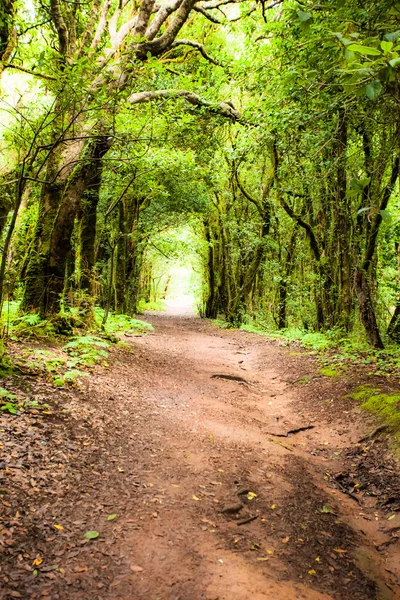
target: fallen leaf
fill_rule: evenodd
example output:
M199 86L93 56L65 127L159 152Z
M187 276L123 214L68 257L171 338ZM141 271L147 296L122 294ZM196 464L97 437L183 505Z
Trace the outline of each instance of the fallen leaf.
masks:
M315 560L315 562L319 563L320 562L320 558L318 557L316 557Z
M334 548L333 551L337 553L347 553L347 550L336 548Z
M321 511L323 513L330 513L330 511L326 505L324 505Z
M218 469L218 472L224 473L225 472L224 469Z
M133 572L142 572L143 570L143 568L139 566L135 565L131 565L131 567L130 567Z
M273 555L274 554L274 550L270 550L270 549L266 551L268 553L266 554Z
M88 571L88 567L77 567L76 569L75 567L75 572L78 573L84 572Z
M65 529L64 528L62 525L58 524L53 524L54 528L61 531Z
M196 501L200 501L200 500L197 496L193 495L192 498L192 499Z
M274 504L271 506L271 510L275 510L277 506Z
M290 538L288 535L287 538L286 536L283 540L282 538L282 543L285 544L289 542Z
M99 532L95 531L89 531L85 533L84 536L85 539L95 539L99 537Z
M112 514L108 515L107 519L108 521L112 521L116 519L119 516L116 514Z
M248 492L247 497L248 500L250 501L257 497L257 494L253 492Z
M217 525L211 521L207 519L204 518L200 520L202 521L202 522L210 525L215 528L217 527Z
M268 561L269 559L269 557L260 557L256 559L258 560L257 561L261 562Z
M170 484L173 486L171 487L180 488L180 486L176 484Z
M37 556L32 563L33 566L40 566L43 562L43 558L41 558L38 554Z
M316 571L314 569L310 569L308 572L308 574L314 576L312 575L316 575Z
M388 516L388 520L391 520L395 518L397 516L394 514L392 515L389 517Z

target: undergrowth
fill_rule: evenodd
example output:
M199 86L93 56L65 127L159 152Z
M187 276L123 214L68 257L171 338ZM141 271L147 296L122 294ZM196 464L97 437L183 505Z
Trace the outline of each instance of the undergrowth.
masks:
M41 348L24 348L15 359L15 366L23 372L45 373L55 386L60 387L79 383L79 378L88 375L85 371L98 364L106 366L110 350L113 344L121 346L131 347L117 337L118 333L133 333L143 334L153 331L152 325L144 321L136 319L126 315L121 315L110 312L106 324L102 324L105 311L99 307L95 307L93 311L92 330L86 331L72 324L79 322L75 309L69 312L64 312L53 320L42 319L38 313L31 313L20 316L18 302L9 302L4 305L1 321L4 340L10 339L14 341L25 340L33 340L45 343L56 342L56 348L47 349ZM11 370L11 363L6 354L6 343L0 340L0 375L7 375ZM58 324L67 323L64 332L70 331L70 335L60 335L60 328L54 325L58 318Z
M240 326L242 330L268 336L270 338L279 340L282 345L288 345L297 344L309 350L316 355L322 368L321 374L329 377L335 377L352 366L365 366L367 375L400 376L400 346L395 344L388 344L384 350L375 350L370 347L367 342L356 334L348 335L339 329L328 331L324 333L303 331L299 329L288 329L280 331L271 331L265 330L253 323ZM222 322L215 321L220 327Z
M146 302L144 300L140 300L138 303L137 310L138 308L138 314L143 314L145 310L146 311L164 311L166 310L165 306L165 302L163 300L159 300Z

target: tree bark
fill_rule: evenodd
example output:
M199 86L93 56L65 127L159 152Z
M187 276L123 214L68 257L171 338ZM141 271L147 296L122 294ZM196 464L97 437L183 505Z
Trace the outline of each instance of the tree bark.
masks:
M366 332L367 338L369 343L373 348L380 349L384 349L384 345L381 338L372 301L370 286L366 277L365 272L358 268L355 273L354 282L355 290L359 304L361 319Z

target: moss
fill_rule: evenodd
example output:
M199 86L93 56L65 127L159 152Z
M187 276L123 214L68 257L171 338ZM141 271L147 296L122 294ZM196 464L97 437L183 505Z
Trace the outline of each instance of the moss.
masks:
M362 401L367 399L373 395L378 393L381 390L378 388L373 388L369 385L365 385L363 386L358 386L355 392L354 392L349 396L353 399L357 401Z
M399 430L399 434L395 434L395 438L398 437L400 442L400 393L381 393L380 388L375 388L369 385L364 385L356 388L356 390L349 396L358 402L361 402L361 409L378 416L382 423L396 430Z
M385 424L396 429L400 429L400 394L379 394L377 395L373 395L366 399L364 401L361 406L362 409L378 415Z
M339 374L338 370L334 369L330 367L324 367L320 369L320 374L327 377L337 377Z

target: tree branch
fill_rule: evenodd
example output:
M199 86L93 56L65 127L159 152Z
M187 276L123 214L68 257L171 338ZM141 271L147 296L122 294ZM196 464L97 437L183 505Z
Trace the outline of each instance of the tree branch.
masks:
M222 24L222 21L221 21L215 17L210 13L207 11L202 7L198 6L194 6L194 8L193 10L201 14L207 18L207 19L216 24Z
M65 57L67 56L69 47L69 39L68 30L61 12L61 8L59 0L50 0L50 10L53 21L57 31L59 41L59 45L60 53Z
M163 5L159 9L151 23L148 27L146 31L145 36L148 41L152 41L155 37L159 31L162 25L168 17L171 14L177 10L181 4L183 0L173 0L170 4Z
M195 106L207 108L211 112L218 114L235 122L240 122L241 118L239 111L229 104L224 102L214 103L210 102L199 97L198 95L186 90L156 90L152 91L146 91L132 94L128 99L128 102L133 105L148 102L154 100L163 99L182 98L191 104Z
M221 64L210 56L203 45L197 42L189 40L181 39L183 40L176 40L172 43L171 48L173 48L182 45L189 46L199 51L202 56L208 61L214 65L221 66Z
M366 272L368 271L375 251L377 237L379 232L380 226L383 220L381 212L386 209L395 185L399 175L400 167L400 157L397 153L392 169L390 179L383 192L381 203L379 207L379 212L377 213L371 228L370 235L369 235L365 251L364 259L362 265L362 270Z
M2 65L4 69L9 68L21 71L29 74L36 77L51 81L57 81L57 78L38 72L36 72L26 68L10 63Z
M135 49L140 59L146 56L149 51L154 56L158 56L170 48L172 43L185 23L189 14L196 2L196 0L182 0L173 19L163 34L159 37L151 41L136 45Z
M142 0L142 1L138 17L137 18L137 23L134 32L134 37L140 36L144 36L148 25L149 20L154 8L155 0Z

